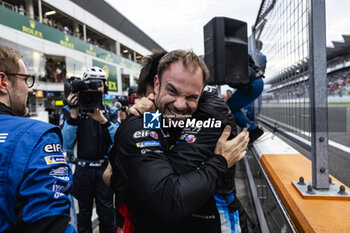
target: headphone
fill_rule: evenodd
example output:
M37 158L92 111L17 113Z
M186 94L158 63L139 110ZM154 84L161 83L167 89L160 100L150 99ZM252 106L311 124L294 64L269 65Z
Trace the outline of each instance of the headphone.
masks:
M2 78L1 82L1 86L6 87L8 85L3 81L3 77L5 76L1 75L0 78Z
M7 91L8 97L9 95L10 106L12 109L12 102L11 98L10 93L7 88L7 84L3 81L3 77L5 76L1 75L0 74L1 82L1 86L3 86Z

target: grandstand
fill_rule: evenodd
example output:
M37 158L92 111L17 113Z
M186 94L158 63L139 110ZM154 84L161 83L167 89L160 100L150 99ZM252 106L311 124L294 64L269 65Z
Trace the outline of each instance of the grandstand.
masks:
M350 36L343 34L344 42L333 42L334 47L327 47L327 73L328 103L350 103ZM276 100L274 101L280 102L287 99L293 99L297 101L308 101L309 95L308 91L309 87L308 76L300 72L300 75L295 75L285 74L286 77L291 76L294 78L290 79L286 79L285 83L282 84L276 81L279 79L274 78L270 79L268 83L271 84L271 88L266 89L263 95L263 99L267 101ZM299 66L300 67L295 67L289 72L296 74L301 70L305 70L305 67Z
M35 94L29 98L29 112L31 116L51 123L58 124L58 118L64 97L64 81L72 76L81 77L84 71L91 66L101 66L106 72L108 77L109 93L105 100L111 103L125 96L130 85L136 84L140 67L139 63L143 55L148 54L153 49L163 49L158 44L125 17L103 0L86 1L82 0L0 0L0 43L21 51L29 73L36 75L36 82L33 88Z

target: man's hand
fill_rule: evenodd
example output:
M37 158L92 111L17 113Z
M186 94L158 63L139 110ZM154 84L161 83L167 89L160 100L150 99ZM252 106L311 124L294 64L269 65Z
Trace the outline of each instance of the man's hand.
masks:
M70 118L77 119L78 115L79 115L78 102L78 98L76 94L70 93L68 97L67 98L67 102L71 112L70 116L72 117Z
M101 110L97 108L96 110L95 108L93 113L87 113L87 115L96 121L97 121L101 124L104 124L108 122L108 121L103 114Z
M143 97L129 109L129 113L136 116L141 115L146 111L155 111L156 109L154 102L155 96L154 98L154 94L151 94L146 97Z
M103 173L103 179L104 183L108 186L110 186L111 179L112 173L112 168L110 162L108 162L108 165Z
M231 140L227 140L231 133L231 128L228 124L224 129L222 134L217 142L214 152L215 154L219 154L223 156L226 160L228 165L228 168L232 167L235 163L242 159L246 153L247 146L249 141L249 133L246 128L242 129L244 130L234 138Z
M120 120L125 120L127 118L129 109L128 106L125 106L125 110L118 110L119 116L120 116Z

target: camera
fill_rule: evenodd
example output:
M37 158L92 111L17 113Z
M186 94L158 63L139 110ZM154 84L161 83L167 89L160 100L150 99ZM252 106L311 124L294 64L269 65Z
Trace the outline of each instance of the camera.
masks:
M124 103L126 102L122 103L124 101L122 101L118 100L120 101L115 102L114 107L117 108L118 112L120 109L120 111L124 111L125 113L126 109L126 104Z
M120 109L120 110L125 112L126 110L126 106L124 104Z
M102 98L102 93L96 90L102 86L101 80L96 80L92 79L86 80L81 80L76 77L72 77L64 83L64 91L66 99L70 93L72 93L78 96L78 106L69 104L65 99L65 103L71 108L78 107L80 112L93 112L95 108L103 109Z

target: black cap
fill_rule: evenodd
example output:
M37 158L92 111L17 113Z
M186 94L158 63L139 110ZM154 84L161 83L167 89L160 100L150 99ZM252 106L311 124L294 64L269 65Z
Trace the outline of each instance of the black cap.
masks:
M128 91L128 95L129 97L132 93L136 93L137 91L137 86L136 85L131 85L133 86L130 86Z

